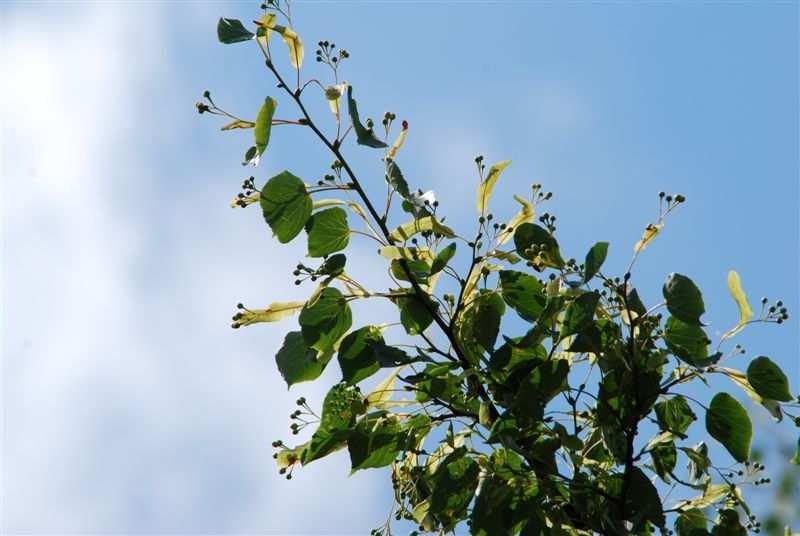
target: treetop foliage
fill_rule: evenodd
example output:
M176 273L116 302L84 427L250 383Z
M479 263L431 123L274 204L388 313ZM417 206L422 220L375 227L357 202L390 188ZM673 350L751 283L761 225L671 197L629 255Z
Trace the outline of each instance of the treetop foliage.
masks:
M740 315L739 322L714 342L705 330L703 294L690 277L675 272L666 276L659 303L644 304L633 281L636 261L663 230L669 216L686 201L683 195L659 193L660 208L656 220L645 227L626 272L618 277L603 271L608 255L615 253L607 241L596 242L580 261L562 252L557 237L556 217L540 208L553 196L539 184L515 197L519 211L500 222L490 208L493 189L511 163L508 159L488 166L481 155L475 159L477 181L475 229L451 229L433 192L414 188L399 167L409 125L388 111L378 124L361 114L351 85L341 80L340 71L351 55L327 40L319 41L314 56L322 71L319 79L303 77L304 43L294 28L289 0L269 0L253 24L221 17L217 30L221 43L251 43L279 87L254 107L255 120L240 118L218 106L206 90L197 111L224 118L223 131L252 130L254 136L241 164L255 167L268 149L274 126L304 129L334 161L312 182L286 170L257 184L255 175L245 179L232 207L259 205L266 224L280 244L305 239L308 258L294 268L295 284L315 283L307 300L273 303L256 310L238 303L233 328L298 316L299 329L288 332L274 359L288 387L318 379L334 357L342 374L315 410L303 396L291 416L291 432L307 439L292 446L274 441L279 471L289 479L297 468L346 448L354 471L389 466L394 496L390 519L372 533L391 535L391 518L412 520L417 532L445 534L466 523L472 535L620 534L675 533L684 536L743 534L760 531L760 522L746 504L745 489L770 482L763 465L751 458L752 426L748 411L737 399L743 393L775 418L800 425L799 400L779 366L767 356L758 356L739 371L745 349L728 341L753 324L780 324L790 318L783 302L762 299L756 315L736 271L729 272L728 287ZM388 289L369 289L350 274L346 252L352 240L372 240L379 255L369 269L385 268ZM387 193L381 200L369 197L345 153L353 144L376 151ZM389 300L397 309L397 316L355 326L350 303L371 299ZM730 392L717 392L707 401L689 396L686 387L714 376L728 377ZM331 112L329 117L311 118L305 102L325 100ZM712 460L708 440L723 446L724 458ZM363 393L359 385L374 376L382 379L372 391ZM507 332L511 316L527 327L517 333ZM689 442L691 431L706 430L707 441ZM298 119L280 118L279 110L290 110Z

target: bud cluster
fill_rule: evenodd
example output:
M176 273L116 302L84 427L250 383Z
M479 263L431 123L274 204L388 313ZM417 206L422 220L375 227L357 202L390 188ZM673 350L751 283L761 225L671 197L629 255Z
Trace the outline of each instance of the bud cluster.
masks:
M244 180L241 187L242 192L238 193L236 197L232 200L231 205L232 208L241 207L239 208L244 208L251 204L256 203L260 201L260 193L256 188L254 181L256 179L252 176Z
M761 313L759 320L766 322L773 322L779 324L781 324L789 318L788 310L784 305L783 300L778 300L773 304L768 306L769 301L767 297L762 297L761 302L762 306Z

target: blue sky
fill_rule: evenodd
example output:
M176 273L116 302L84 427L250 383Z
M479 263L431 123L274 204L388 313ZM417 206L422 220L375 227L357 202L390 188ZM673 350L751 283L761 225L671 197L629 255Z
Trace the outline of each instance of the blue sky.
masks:
M259 2L12 4L2 5L2 274L3 530L8 533L363 533L383 522L390 505L387 475L380 470L349 477L346 454L304 469L288 484L275 472L269 442L287 436L288 416L300 394L318 402L338 373L332 365L319 385L297 386L288 393L274 366L273 354L295 321L234 331L227 326L236 301L256 305L302 297L307 290L289 285L291 269L305 255L300 243L283 248L271 239L257 210L233 211L227 205L249 172L238 164L250 140L249 133L219 133L217 122L196 115L193 104L207 88L230 111L252 118L266 95L280 96L253 46L217 44L215 30L218 16L253 19ZM689 198L638 262L635 280L647 302L655 303L668 272L687 273L704 290L710 333L721 334L736 322L737 311L725 288L726 271L736 268L753 303L762 295L785 300L794 316L784 327L754 326L738 337L751 356L765 353L781 364L795 387L800 384L798 308L798 4L792 3L297 2L296 26L307 45L306 71L322 77L313 60L313 43L327 38L352 52L342 76L354 86L363 115L377 117L389 109L412 124L400 161L412 185L435 190L451 223L471 224L474 215L474 156L484 154L488 162L512 159L493 197L493 211L507 216L516 209L510 197L537 181L556 194L547 210L558 216L561 249L580 259L595 240L611 241L608 268L622 272L645 225L657 217L657 191L679 192ZM331 160L303 130L280 127L255 175L261 181L286 167L311 182L324 173ZM377 153L351 145L346 150L371 193L383 190ZM362 267L364 280L378 284L371 244L356 241L351 262ZM390 306L357 309L358 320L394 316ZM281 96L277 116L294 117L290 103ZM322 99L310 106L319 117L330 117ZM773 439L760 431L757 446Z

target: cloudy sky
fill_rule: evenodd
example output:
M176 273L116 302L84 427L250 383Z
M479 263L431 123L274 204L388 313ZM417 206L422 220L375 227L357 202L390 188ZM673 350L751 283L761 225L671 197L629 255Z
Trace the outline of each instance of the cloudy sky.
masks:
M291 283L291 270L304 253L299 244L282 248L269 237L257 209L231 210L227 205L248 173L239 163L251 134L218 132L219 123L196 114L193 104L207 88L227 110L252 118L266 95L279 96L254 46L218 44L215 29L218 16L255 19L259 2L108 2L59 3L13 2L0 5L0 132L2 143L2 529L7 533L208 533L363 534L384 520L390 506L388 475L378 470L347 477L350 461L343 454L301 470L290 483L276 475L269 442L287 436L288 416L300 394L318 402L339 373L331 366L319 385L299 385L288 393L274 366L274 353L294 321L234 331L228 325L236 301L258 306L303 296ZM578 258L597 240L611 241L609 266L622 272L644 225L656 218L658 190L683 193L688 199L639 263L635 281L653 301L667 272L688 273L704 290L712 334L720 334L734 324L738 315L724 284L728 269L737 269L751 298L781 298L798 313L798 4L791 2L690 3L376 2L297 2L296 27L307 44L307 69L316 76L312 44L326 38L352 52L343 77L355 86L363 114L376 117L390 109L412 125L400 162L414 185L434 189L452 223L471 221L475 181L472 158L513 159L495 194L495 213L512 213L511 195L539 181L556 194L549 211L558 215L561 248ZM256 172L259 182L285 167L312 182L331 161L305 131L276 127L269 151ZM756 326L740 335L743 346L780 362L796 386L799 381L797 313L786 327ZM372 151L346 147L371 191L382 191L380 165ZM377 285L370 244L356 242L352 258ZM357 318L384 316L393 321L391 308L357 310ZM280 97L278 117L295 117L290 102ZM329 114L322 99L311 106L315 113Z

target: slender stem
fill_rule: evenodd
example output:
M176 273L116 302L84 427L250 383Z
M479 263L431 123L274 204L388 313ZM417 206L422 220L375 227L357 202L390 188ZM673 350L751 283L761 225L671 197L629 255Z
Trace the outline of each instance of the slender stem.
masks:
M352 188L359 196L370 214L377 224L388 243L393 246L396 242L392 237L385 220L381 218L370 199L366 194L351 167L340 151L340 143L331 143L314 123L300 98L300 91L291 91L270 59L266 58L265 64L279 82L279 87L283 88L293 99L302 113L308 126L317 136L324 145L335 155L350 179ZM466 370L474 368L463 352L455 335L449 324L439 315L437 309L427 300L427 294L416 280L405 259L399 259L399 263L410 282L415 293L436 323L448 339L462 367ZM472 386L481 398L489 404L493 419L499 415L484 387L476 378L470 376Z

